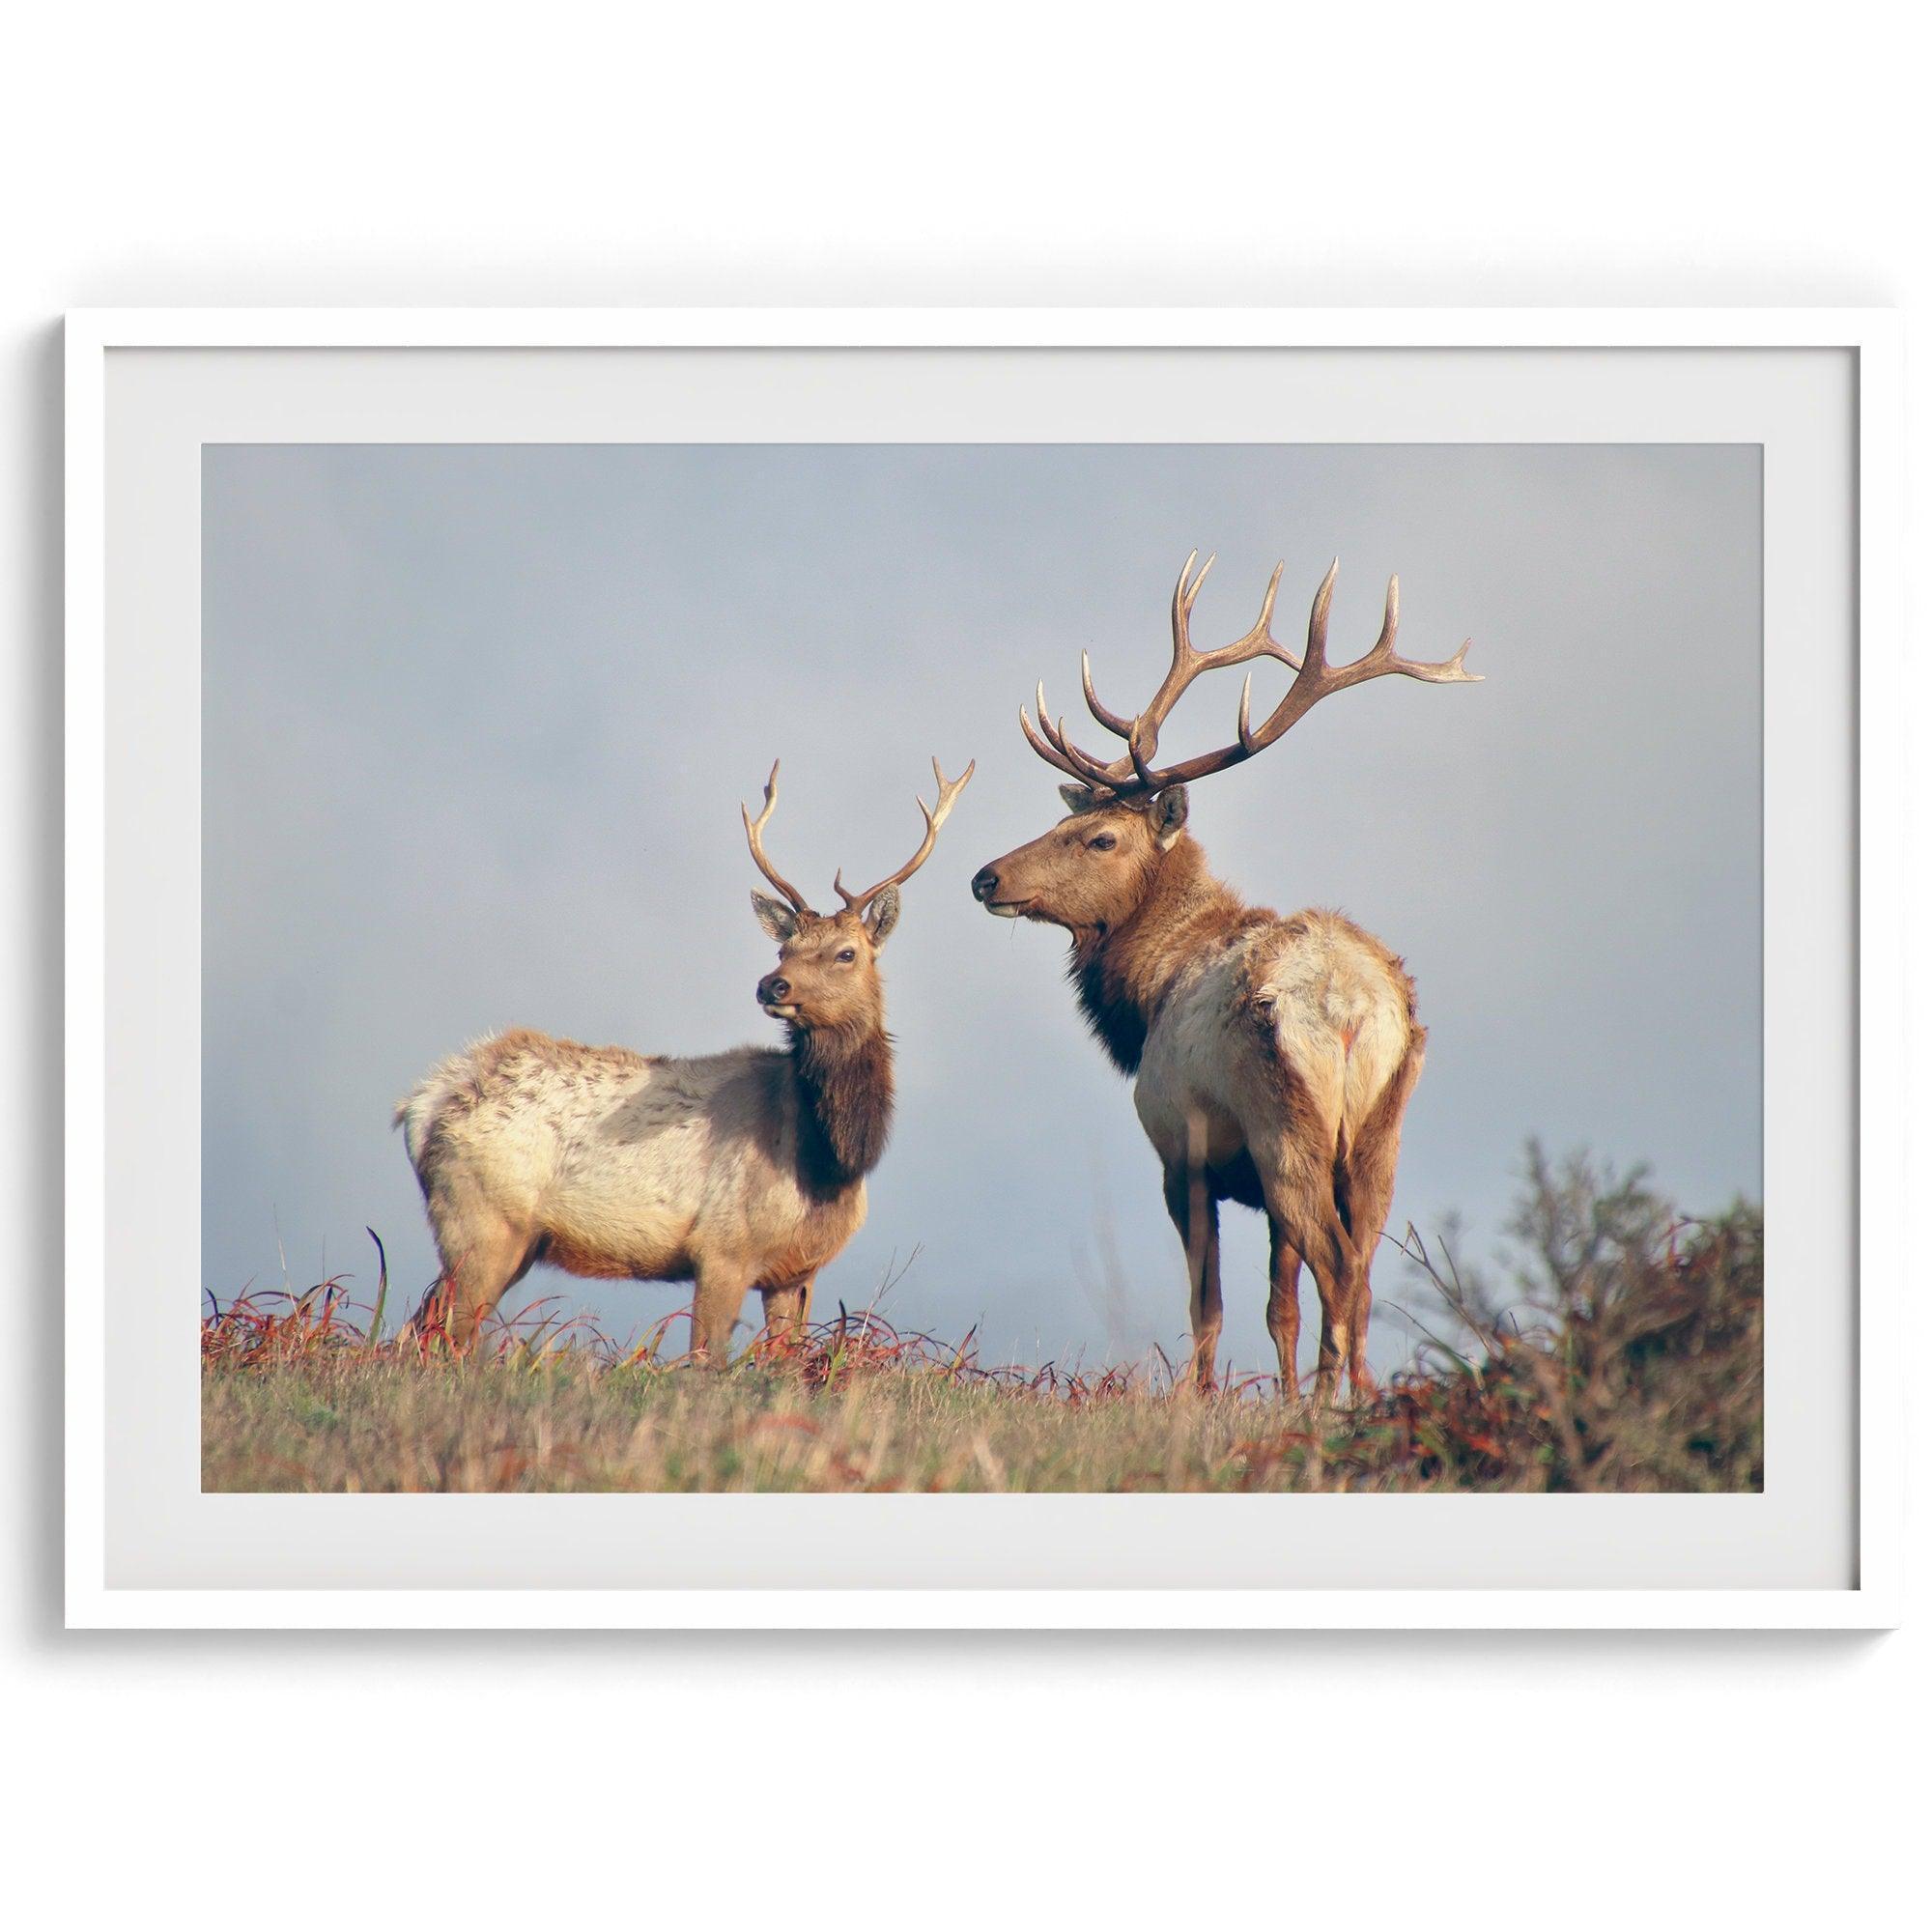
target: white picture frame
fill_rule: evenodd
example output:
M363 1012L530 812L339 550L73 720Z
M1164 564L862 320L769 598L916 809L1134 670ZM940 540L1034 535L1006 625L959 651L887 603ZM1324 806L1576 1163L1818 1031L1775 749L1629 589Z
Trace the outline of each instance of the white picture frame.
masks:
M1899 328L1890 313L1865 310L1269 311L1265 310L90 310L67 319L67 1620L76 1628L1880 1628L1899 1619L1903 1542L1904 1071L1895 1045L1905 1013L1903 753L1902 409ZM730 349L1401 352L1823 351L1850 357L1856 495L1842 512L1856 531L1857 849L1844 851L1845 886L1856 891L1856 1170L1854 1384L1842 1393L1856 1440L1849 1575L1834 1588L1461 1588L1450 1573L1427 1588L916 1586L550 1588L538 1574L522 1587L278 1587L124 1577L109 1557L109 1438L126 1455L136 1405L107 1396L109 1128L128 1099L109 1089L109 615L108 578L121 536L108 511L111 359L126 351L257 354L262 396L308 355L344 351L713 351ZM1346 1499L1386 1534L1415 1501L1464 1509L1467 1528L1502 1520L1494 1505L1598 1512L1601 1522L1698 1499L1635 1497ZM204 1497L239 1524L304 1509L311 1524L375 1506L374 1498ZM508 1502L591 1524L599 1498L399 1498L406 1511ZM986 1512L1030 1497L921 1499L984 1537ZM746 1504L824 1505L825 1498L695 1498L747 1521ZM171 1359L155 1373L155 1399L178 1405L184 1389ZM1055 1498L1074 1511L1122 1499Z

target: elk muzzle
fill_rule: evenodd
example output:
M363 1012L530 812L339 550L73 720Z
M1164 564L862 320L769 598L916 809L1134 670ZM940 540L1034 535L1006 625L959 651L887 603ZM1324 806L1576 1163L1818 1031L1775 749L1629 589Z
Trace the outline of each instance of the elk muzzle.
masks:
M972 880L971 889L976 899L994 915L1007 918L1017 918L1023 907L1018 903L1005 903L1000 900L1000 876L995 865L980 868Z
M795 1018L798 1009L790 1001L792 990L790 982L781 973L776 971L763 977L757 984L756 993L757 1002L769 1015L782 1019Z

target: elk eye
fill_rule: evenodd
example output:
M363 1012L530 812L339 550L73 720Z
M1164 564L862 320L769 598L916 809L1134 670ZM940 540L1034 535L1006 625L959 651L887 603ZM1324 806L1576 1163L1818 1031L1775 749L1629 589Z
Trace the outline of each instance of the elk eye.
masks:
M1090 849L1104 851L1115 849L1117 842L1116 837L1110 833L1104 833L1097 836L1090 841Z
M852 963L856 957L855 949L848 947L840 951L837 955L837 963Z

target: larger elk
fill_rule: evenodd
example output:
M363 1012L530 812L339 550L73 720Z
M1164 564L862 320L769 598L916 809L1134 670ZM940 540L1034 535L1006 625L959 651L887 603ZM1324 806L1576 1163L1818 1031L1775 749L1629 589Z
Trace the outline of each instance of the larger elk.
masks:
M900 887L923 866L974 766L949 784L933 761L939 795L914 857L878 884L855 895L834 880L843 908L821 916L767 859L762 838L777 801L775 763L757 819L743 811L752 857L782 900L753 892L754 916L780 946L778 967L757 981L757 1003L789 1031L784 1049L748 1046L701 1059L644 1056L621 1047L591 1047L525 1029L502 1033L442 1062L396 1108L441 1261L441 1276L415 1319L419 1327L440 1308L452 1343L465 1349L505 1292L540 1260L579 1276L694 1282L693 1356L721 1365L747 1291L760 1289L768 1327L795 1331L807 1321L814 1277L865 1222L867 1177L883 1155L895 1086L877 953L899 918Z
M1356 1390L1365 1388L1371 1262L1391 1204L1403 1116L1422 1066L1426 1035L1416 1016L1413 984L1395 953L1337 911L1305 910L1287 918L1248 904L1211 873L1187 826L1189 782L1234 766L1274 745L1322 697L1391 673L1436 683L1480 682L1463 668L1467 642L1444 663L1412 662L1395 654L1399 586L1390 579L1380 638L1357 663L1331 667L1325 654L1333 565L1314 599L1304 654L1296 660L1269 633L1282 566L1277 564L1254 629L1221 649L1196 650L1188 635L1192 609L1213 556L1195 575L1190 554L1172 597L1172 663L1148 707L1130 719L1100 703L1083 652L1082 684L1094 718L1126 744L1109 762L1081 751L1037 693L1037 720L1020 716L1031 748L1074 782L1060 787L1070 813L1046 834L980 869L971 889L991 914L1056 923L1071 935L1069 973L1084 1015L1120 1069L1135 1077L1135 1109L1163 1165L1166 1203L1187 1254L1195 1378L1211 1388L1222 1319L1217 1204L1229 1199L1265 1211L1272 1240L1267 1321L1285 1391L1297 1390L1298 1276L1304 1261L1315 1274L1323 1317L1315 1393L1330 1402L1344 1361ZM1242 688L1234 744L1157 768L1157 735L1181 693L1203 672L1266 657L1295 672L1288 692L1259 728L1250 725L1250 675Z

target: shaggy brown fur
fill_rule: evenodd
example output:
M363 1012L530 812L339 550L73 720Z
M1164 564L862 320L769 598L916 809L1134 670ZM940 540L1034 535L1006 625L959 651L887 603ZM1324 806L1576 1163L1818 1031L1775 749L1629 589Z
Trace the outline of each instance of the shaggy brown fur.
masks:
M863 1033L823 1033L793 1029L790 1064L800 1097L797 1165L801 1186L815 1199L826 1199L843 1192L880 1164L890 1130L895 1095L891 1037L882 1028Z
M1421 1068L1426 1035L1415 1019L1414 986L1398 955L1341 914L1312 910L1286 917L1250 905L1209 871L1203 850L1185 831L1186 798L1178 786L1150 800L1121 801L1064 786L1074 812L1046 835L982 868L973 889L990 910L1062 925L1072 939L1067 970L1082 1013L1115 1065L1137 1079L1136 1103L1165 1166L1164 1196L1186 1253L1197 1376L1211 1384L1221 1321L1217 1204L1228 1199L1267 1212L1272 1243L1267 1319L1285 1387L1297 1381L1298 1275L1304 1260L1316 1274L1323 1315L1317 1390L1329 1393L1345 1364L1357 1387L1365 1386L1370 1265L1390 1208L1403 1114ZM1164 1027L1167 1049L1151 1068L1151 1037ZM1311 1065L1326 1083L1322 1096L1310 1085Z
M1111 712L1097 696L1084 653L1081 677L1089 711L1125 746L1108 759L1085 753L1047 710L1043 686L1020 724L1035 753L1075 782L1060 786L1071 814L1043 836L980 870L972 889L992 913L1059 923L1073 937L1072 978L1085 1014L1117 1065L1136 1075L1136 1110L1166 1169L1166 1198L1188 1257L1197 1374L1210 1384L1220 1326L1216 1200L1246 1196L1250 1172L1269 1215L1273 1247L1269 1314L1285 1386L1296 1384L1294 1282L1302 1259L1316 1272L1324 1317L1317 1391L1331 1391L1341 1358L1361 1387L1370 1254L1385 1212L1400 1112L1421 1060L1411 988L1395 955L1339 916L1313 912L1287 921L1253 911L1210 877L1185 835L1189 781L1235 767L1275 744L1321 700L1372 679L1397 675L1434 684L1481 682L1464 668L1468 642L1440 662L1398 655L1399 584L1389 578L1380 635L1362 657L1336 667L1325 654L1336 564L1316 591L1301 655L1284 649L1270 629L1284 565L1276 564L1256 623L1232 642L1204 651L1191 641L1193 607L1213 561L1191 552L1172 593L1172 661L1149 701L1129 715ZM1204 673L1268 659L1291 667L1294 682L1257 726L1243 684L1234 743L1157 766L1159 734L1180 697Z
M1210 950L1234 947L1246 932L1276 920L1271 912L1250 907L1208 870L1204 850L1184 833L1168 851L1151 850L1140 874L1140 896L1115 924L1104 920L1074 934L1067 967L1086 1019L1122 1072L1138 1071L1149 1027L1182 968Z
M448 1060L398 1108L443 1265L414 1322L441 1320L462 1347L506 1293L539 1261L585 1278L696 1281L693 1353L722 1363L747 1288L762 1291L767 1325L797 1326L808 1316L812 1276L842 1248L865 1216L864 1178L881 1161L893 1115L893 1064L874 949L876 928L853 918L815 920L781 952L780 969L759 984L784 980L789 1047L687 1063L513 1029ZM742 1194L708 1223L702 1172L677 1170L681 1136L702 1122L717 1158L743 1174ZM638 1217L611 1219L608 1194L592 1215L572 1208L573 1191L614 1162L636 1178ZM509 1149L547 1149L526 1174Z
M877 953L900 917L900 887L923 867L974 767L949 782L935 760L936 805L919 804L925 831L910 861L859 894L833 880L843 909L821 916L771 863L763 838L777 803L778 764L765 782L763 810L742 812L752 859L781 896L753 892L753 916L780 947L778 964L757 982L757 1005L787 1029L788 1051L755 1048L678 1061L585 1047L521 1028L473 1046L432 1070L395 1111L422 1188L443 1270L416 1321L446 1308L450 1339L465 1348L507 1289L541 1258L582 1276L693 1281L693 1355L721 1366L747 1293L762 1293L768 1324L795 1327L808 1318L813 1275L841 1250L866 1218L865 1178L880 1161L891 1126L895 1082Z

